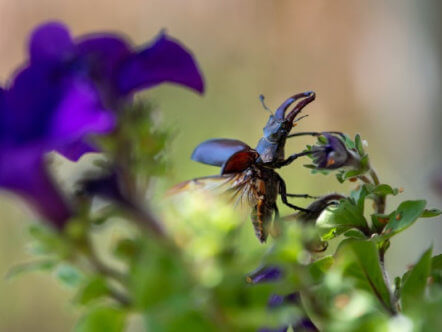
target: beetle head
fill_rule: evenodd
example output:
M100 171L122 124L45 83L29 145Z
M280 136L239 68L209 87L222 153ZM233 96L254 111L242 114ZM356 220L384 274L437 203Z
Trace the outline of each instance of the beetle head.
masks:
M315 94L312 90L308 92L300 93L293 96L289 98L284 102L281 105L276 111L274 115L272 114L263 130L264 132L264 137L268 140L272 142L278 142L282 139L286 138L290 132L292 128L297 115L299 114L304 107L315 99ZM286 112L290 105L291 105L296 101L301 99L301 100L286 116Z

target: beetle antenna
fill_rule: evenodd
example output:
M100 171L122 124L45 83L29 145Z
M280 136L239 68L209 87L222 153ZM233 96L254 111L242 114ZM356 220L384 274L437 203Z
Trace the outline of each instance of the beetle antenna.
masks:
M259 98L262 104L263 108L269 112L273 115L272 111L267 107L264 101L265 98L263 94L260 94Z
M310 115L304 115L299 118L293 121L293 123L295 123L303 119L304 118L308 117Z

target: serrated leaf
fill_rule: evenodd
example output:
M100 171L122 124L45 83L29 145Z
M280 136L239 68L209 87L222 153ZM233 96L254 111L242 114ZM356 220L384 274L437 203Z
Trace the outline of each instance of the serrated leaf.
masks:
M401 290L401 302L404 312L408 312L414 307L421 302L424 296L427 283L427 279L430 273L431 269L431 258L432 248L430 247L422 256L410 272L408 276L405 280Z
M426 200L417 200L415 201L405 201L400 204L394 213L389 216L389 220L382 233L382 239L389 238L411 226L423 213L426 205Z
M363 274L366 281L366 287L370 287L373 293L388 311L392 311L391 296L389 289L385 283L382 272L379 259L378 251L375 243L371 241L363 241L351 239L342 242L338 250L338 254L342 257L348 258L349 257L347 253L349 251L353 253L354 261L357 265L358 269L352 271L359 280Z
M91 310L84 316L80 319L74 329L75 332L95 332L99 331L114 332L120 332L124 330L126 314L123 310L111 307L96 307Z

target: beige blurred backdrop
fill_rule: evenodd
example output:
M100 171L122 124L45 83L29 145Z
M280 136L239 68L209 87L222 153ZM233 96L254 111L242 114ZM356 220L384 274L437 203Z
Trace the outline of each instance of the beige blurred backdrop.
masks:
M286 98L295 92L315 90L318 99L308 107L309 117L299 123L297 130L341 130L353 135L359 132L368 142L368 151L382 181L406 189L400 197L389 200L391 210L402 199L426 198L433 207L441 207L441 199L432 188L432 176L442 172L441 144L441 24L442 2L412 0L380 1L272 1L136 0L132 1L90 0L0 0L0 84L4 85L11 73L25 59L27 34L36 25L47 20L60 20L69 25L74 35L95 31L121 31L138 44L147 42L163 27L193 50L205 75L207 90L203 98L177 87L162 86L147 93L162 110L164 122L176 129L176 138L172 146L172 154L175 170L168 180L169 184L193 177L216 173L218 169L193 163L188 157L196 144L210 137L233 137L255 146L268 116L259 103L258 94L265 93L267 105L274 109ZM0 198L0 331L69 331L81 311L70 304L71 291L59 285L50 276L37 273L6 282L3 277L11 265L31 259L26 249L28 238L26 227L33 218L23 204L3 193ZM442 252L442 224L440 219L424 220L394 239L387 257L387 266L393 276L402 273L432 242L435 254ZM291 192L317 194L335 190L346 191L350 186L337 184L333 176L312 175L298 163L281 171ZM312 139L297 139L287 144L288 153L300 151Z

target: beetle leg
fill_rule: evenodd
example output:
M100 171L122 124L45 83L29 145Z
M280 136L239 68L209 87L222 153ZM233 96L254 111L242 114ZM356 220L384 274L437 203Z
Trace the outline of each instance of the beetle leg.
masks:
M280 216L278 207L277 206L275 202L273 209L274 207L275 215L275 219L279 219Z
M300 132L292 134L291 134L286 137L288 138L300 136L312 136L316 137L320 136L324 134L324 132ZM327 133L336 134L342 136L343 136L343 133L341 132L331 131L327 131Z
M283 161L275 163L275 166L278 168L289 165L291 163L298 158L304 156L308 155L313 153L313 151L304 151L304 152L293 154Z
M310 210L303 208L297 206L292 204L287 201L287 195L285 182L278 174L279 182L279 192L281 196L282 202L286 205L296 210L301 211L308 213L310 212Z
M281 233L281 221L278 208L276 204L276 202L273 206L274 212L275 214L274 219L269 229L269 232L273 238L274 238L278 237Z
M317 196L313 196L306 194L292 194L286 193L286 196L289 197L305 198L308 199L317 199L321 197Z

